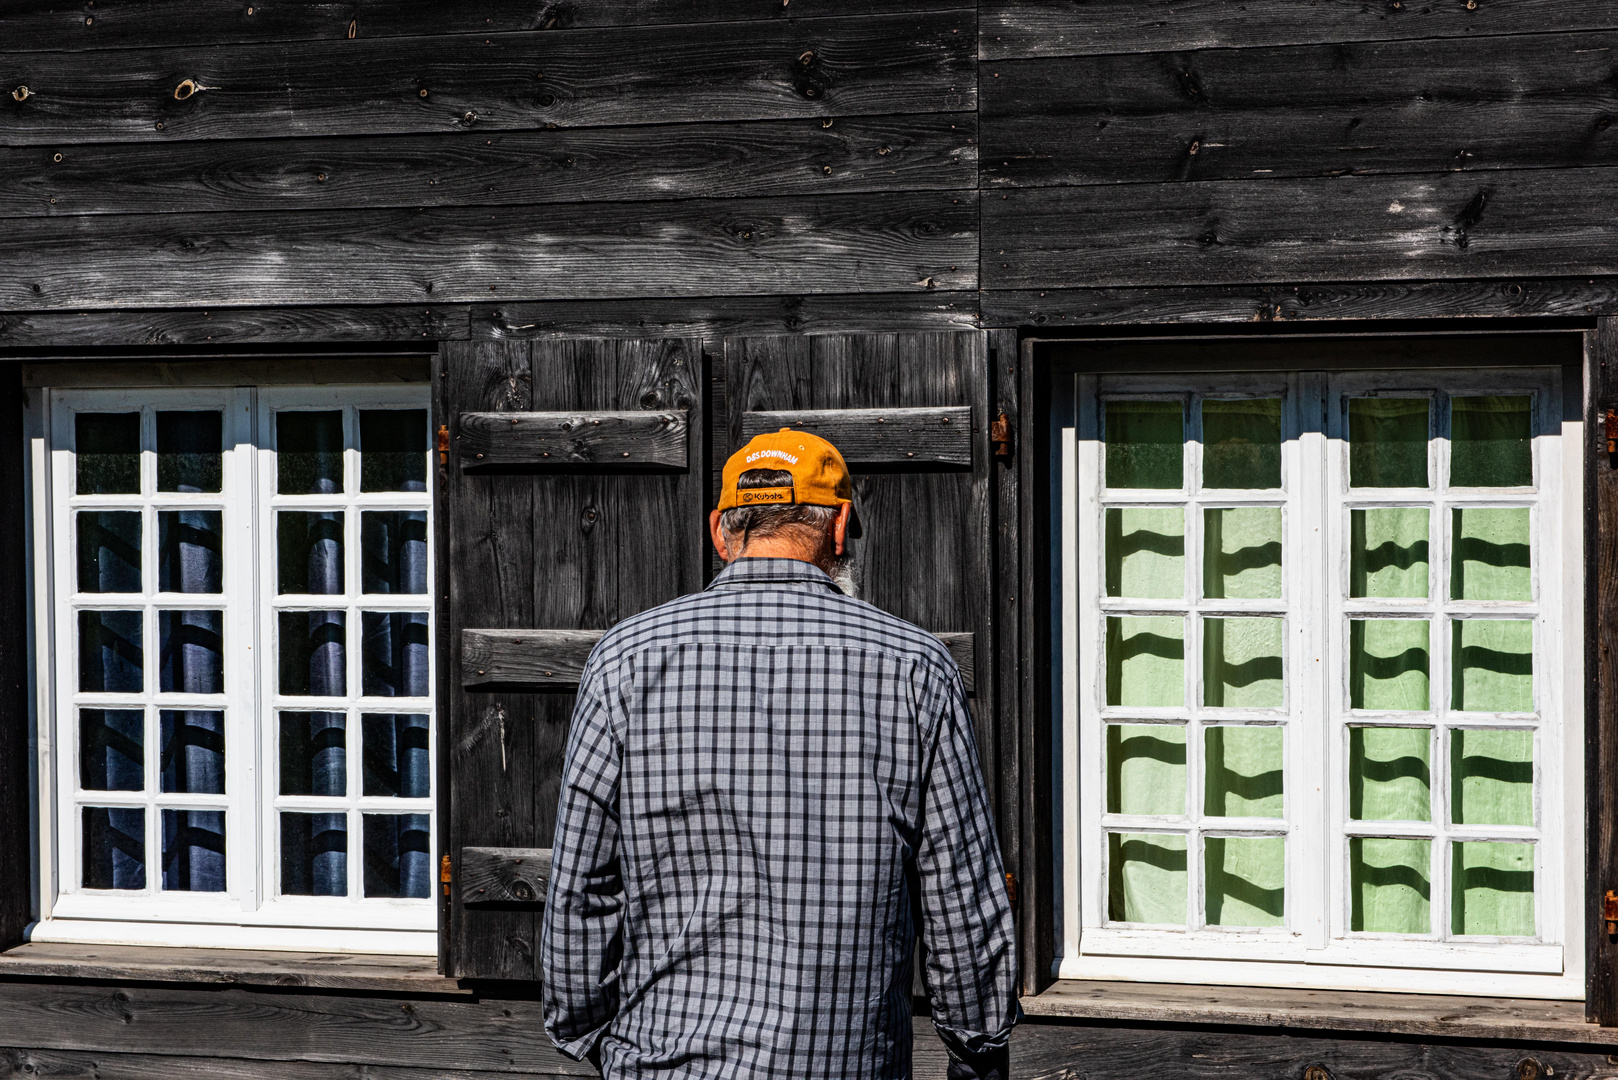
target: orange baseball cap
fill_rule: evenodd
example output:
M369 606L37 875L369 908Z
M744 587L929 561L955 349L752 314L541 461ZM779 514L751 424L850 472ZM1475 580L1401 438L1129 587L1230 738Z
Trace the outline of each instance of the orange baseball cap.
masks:
M801 504L837 507L852 502L852 486L850 473L840 453L831 443L813 434L784 427L777 432L758 435L728 459L724 467L718 508L722 511L745 506ZM784 471L792 475L792 486L738 489L737 484L742 473L759 469ZM851 522L851 533L857 528Z

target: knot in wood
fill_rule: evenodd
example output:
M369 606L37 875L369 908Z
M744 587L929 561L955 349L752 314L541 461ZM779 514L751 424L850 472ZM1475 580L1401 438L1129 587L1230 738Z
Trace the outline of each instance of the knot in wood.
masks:
M1517 1063L1515 1071L1516 1080L1539 1080L1549 1074L1550 1070L1546 1069L1542 1064L1532 1057L1526 1057Z
M1331 1074L1324 1065L1316 1064L1311 1064L1304 1069L1302 1076L1302 1080L1332 1080Z
M181 81L175 88L173 94L174 100L183 101L188 99L203 88L192 79L188 78Z
M19 85L13 90L11 95L15 101L20 103L28 99L32 94L27 85Z

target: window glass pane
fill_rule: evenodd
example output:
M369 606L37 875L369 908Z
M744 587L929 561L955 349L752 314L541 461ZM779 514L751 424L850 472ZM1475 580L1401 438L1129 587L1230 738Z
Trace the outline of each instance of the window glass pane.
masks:
M1202 405L1203 437L1203 487L1241 489L1281 487L1281 398L1238 400L1203 400Z
M363 662L362 694L369 696L399 697L403 696L424 697L429 693L429 663L430 649L427 614L423 612L362 612Z
M1209 508L1204 511L1204 595L1209 598L1248 599L1273 599L1282 596L1282 512L1280 508Z
M1353 709L1423 711L1429 708L1429 623L1421 619L1357 619L1350 622L1350 702Z
M1430 841L1425 839L1367 838L1349 839L1350 928L1357 932L1408 934L1431 934L1430 892Z
M223 651L222 632L224 612L217 610L196 610L158 612L160 639L160 693L220 694L224 692Z
M1453 509L1452 514L1452 567L1451 594L1454 599L1493 601L1527 601L1532 600L1530 521L1530 508L1499 508Z
M220 711L191 710L187 711L163 710L160 714L160 767L162 792L169 793L224 794L225 790L225 740L224 713Z
M1206 924L1216 926L1263 927L1283 925L1285 912L1285 840L1281 837L1207 837L1204 842L1205 902Z
M1430 731L1424 728L1392 727L1351 727L1349 731L1349 815L1352 820L1431 821Z
M1451 844L1452 856L1451 900L1452 904L1452 933L1460 935L1533 936L1535 932L1534 890L1534 844L1525 843L1490 842L1456 842Z
M79 741L80 785L83 790L124 791L140 791L144 789L144 714L140 709L122 710L80 709L79 714Z
M1139 598L1181 598L1184 593L1184 510L1177 508L1110 508L1105 513L1106 588L1108 596Z
M79 690L85 692L139 693L143 688L143 636L142 611L80 611L78 620L79 638Z
M1451 734L1451 804L1453 820L1456 824L1533 826L1533 732L1517 730L1476 730L1456 729Z
M1108 919L1114 921L1185 926L1188 882L1186 837L1182 835L1132 833L1108 833Z
M330 611L284 611L278 613L278 665L280 693L284 695L343 696L347 693L345 635L346 613L340 610Z
M347 789L346 740L346 715L339 712L281 712L279 716L279 754L280 774L279 791L280 795L344 797Z
M427 445L427 415L425 410L361 410L360 415L361 491L426 491Z
M1533 482L1531 449L1532 423L1530 394L1506 396L1467 396L1451 398L1451 451L1450 484L1459 487L1531 486Z
M140 492L140 413L78 413L75 419L76 494L131 494Z
M1459 711L1481 712L1533 712L1533 624L1531 620L1468 619L1452 621L1452 708Z
M143 890L146 886L145 849L145 810L140 808L84 807L82 811L82 866L83 886L88 889Z
M1125 616L1106 618L1107 701L1109 705L1144 707L1157 706L1182 706L1184 702L1184 622L1179 616L1158 616L1136 617Z
M216 411L158 412L156 416L157 484L158 491L191 492L217 492L221 490L222 470L222 414Z
M1279 726L1211 726L1205 729L1205 752L1204 815L1214 817L1256 817L1279 818L1283 816L1283 732Z
M368 897L398 897L425 898L431 896L429 815L422 813L407 814L363 814L362 820L364 855L364 895Z
M76 515L77 531L77 588L82 593L138 593L142 592L141 573L141 514L137 511L81 511Z
M1204 706L1211 707L1269 708L1282 706L1284 693L1282 648L1285 622L1278 618L1204 618L1203 622L1204 684Z
M1429 509L1425 507L1359 508L1351 510L1350 596L1357 598L1426 598L1429 594Z
M1428 488L1429 398L1354 398L1349 401L1349 431L1350 485L1356 487L1403 488Z
M343 813L309 813L281 812L280 817L281 851L281 873L280 892L284 895L345 896L348 892L347 873L347 815Z
M344 511L281 511L276 514L277 528L278 590L282 594L339 595L345 591L344 558Z
M1105 467L1107 488L1180 489L1183 485L1183 454L1184 432L1183 407L1179 401L1107 400L1106 405Z
M277 412L277 461L278 491L283 494L333 494L343 492L342 462L344 443L341 411L311 412Z
M428 798L431 792L430 731L429 717L424 714L364 714L362 718L363 758L363 795L411 798Z
M1179 725L1108 725L1106 729L1107 785L1108 812L1123 814L1184 815L1186 803L1186 729Z
M369 594L424 594L427 590L427 512L423 511L378 511L361 513L362 592Z
M159 511L159 592L219 594L222 590L222 513L216 510Z
M222 892L226 890L225 815L224 811L163 809L160 814L163 838L162 888L166 891Z

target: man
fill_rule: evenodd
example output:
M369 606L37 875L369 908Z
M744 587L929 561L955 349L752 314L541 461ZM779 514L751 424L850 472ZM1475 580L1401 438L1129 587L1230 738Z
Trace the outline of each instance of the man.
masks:
M910 1077L912 959L919 915L934 1022L951 1055L951 1078L1004 1078L1008 1032L1020 1016L1012 919L959 670L936 637L842 593L834 583L853 521L850 477L838 450L816 436L786 429L756 438L727 462L709 530L725 568L706 589L625 620L604 636L586 665L569 736L541 946L545 1027L563 1053L593 1061L606 1078L700 1077L850 1080Z

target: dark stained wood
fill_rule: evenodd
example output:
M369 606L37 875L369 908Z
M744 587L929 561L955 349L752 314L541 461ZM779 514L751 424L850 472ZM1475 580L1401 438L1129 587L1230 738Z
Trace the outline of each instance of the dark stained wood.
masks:
M342 355L340 349L313 357L285 356L272 358L236 357L225 361L216 357L157 360L112 359L100 361L87 359L39 360L22 364L22 386L27 387L87 388L112 386L129 387L216 386L401 385L429 383L430 356L357 353Z
M850 468L886 464L944 465L971 466L973 457L973 419L970 406L949 407L835 410L749 411L742 418L744 439L786 428L814 433L835 445Z
M774 0L621 0L583 4L554 0L504 0L475 4L425 4L408 0L365 0L361 3L326 0L257 0L251 5L228 0L98 0L94 3L62 4L47 0L7 3L5 14L7 39L36 49L83 50L123 47L335 40L354 38L389 38L524 31L551 31L600 27L748 20L783 20L812 16L854 15L925 10L937 6L936 0L796 0L789 6Z
M970 188L976 185L975 113L807 119L528 131L460 132L394 136L298 138L0 148L0 217L38 217L93 213L143 213L526 204Z
M242 307L112 310L0 311L0 347L153 346L265 343L281 345L304 343L401 342L427 343L469 337L470 307L435 304L391 306L246 308Z
M45 1050L12 1047L0 1049L0 1079L49 1077L64 1080L355 1080L356 1067L346 1063L267 1061L225 1057L184 1057L118 1053L112 1054L65 1050ZM514 1076L545 1077L581 1076L594 1077L598 1075L590 1065L561 1060L543 1072L516 1073L388 1066L365 1066L358 1074L369 1080L500 1080Z
M1021 728L1025 722L1020 705L1019 675L1026 661L1020 650L1021 555L1019 505L1021 475L1017 455L1021 427L1018 389L1019 351L1016 331L999 330L988 332L988 370L993 391L991 419L1004 416L1013 441L1010 454L994 453L991 458L993 578L991 604L995 613L986 674L995 702L997 771L991 793L995 801L1002 856L1008 873L1015 874L1019 886L1014 907L1020 940L1032 926L1028 913L1038 905L1051 906L1054 897L1040 898L1038 890L1027 891L1022 836L1023 813L1019 777L1024 766L1020 749Z
M619 468L687 468L687 419L684 411L582 411L578 412L462 413L451 443L463 468L510 466Z
M1302 5L1286 0L1116 0L989 0L982 6L982 53L985 58L1080 55L1214 48L1426 38L1467 38L1493 34L1534 33L1553 27L1568 29L1608 29L1618 25L1612 6L1600 0L1520 0L1510 3L1398 3L1367 4L1354 0L1334 0Z
M0 234L0 260L9 270L0 287L0 306L29 310L320 303L333 304L514 300L561 294L581 299L624 297L646 292L672 296L968 289L976 285L977 213L975 192L919 192L770 199L697 200L660 204L654 217L645 204L602 203L573 206L235 214L138 215L13 221Z
M1050 984L1056 948L1054 918L1056 891L1052 811L1056 796L1051 691L1051 594L1053 541L1050 512L1060 498L1052 469L1049 431L1051 395L1049 368L1036 362L1034 343L1025 339L1020 345L1017 376L1021 408L1016 450L1021 492L1018 507L1020 545L1018 631L1021 660L1017 674L1019 712L1023 720L1018 731L1020 825L1019 954L1023 994L1036 994Z
M1178 285L1103 289L991 290L982 294L984 325L1047 328L1107 324L1252 323L1315 320L1465 318L1519 316L1589 316L1618 311L1618 280L1611 278L1504 278L1494 280L1353 282L1203 286Z
M543 905L550 873L551 849L461 848L459 860L459 885L462 903L469 905L493 903L508 904Z
M468 992L438 974L432 958L413 956L130 946L108 946L31 942L0 953L0 977L35 976L97 980L341 989L381 993L458 994Z
M987 288L1037 288L1081 281L1099 286L1426 279L1606 274L1618 253L1618 225L1596 209L1618 198L1618 169L1546 170L1468 174L1022 189L983 201L983 281Z
M53 146L100 142L531 129L550 124L567 127L704 121L961 111L975 108L974 10L854 17L585 30L541 37L520 33L422 38L407 42L362 37L304 42L95 51L9 53L0 58L0 86L28 86L26 98L0 97L0 144Z
M1506 168L1575 167L1618 163L1618 135L1608 120L1618 103L1610 72L1618 33L1535 33L1516 36L1455 40L1362 43L1264 49L1248 48L997 62L986 65L981 104L982 174L984 188L1394 173L1476 172Z
M32 918L32 863L29 840L33 818L30 772L31 727L29 693L29 636L24 630L30 621L28 565L24 558L29 516L23 479L27 467L23 424L24 396L19 363L0 363L0 541L12 555L0 569L0 620L14 631L0 637L0 836L8 839L0 845L0 949L20 943Z
M461 632L462 680L467 688L501 688L526 691L574 687L579 683L585 663L604 631L596 630L512 629L506 630L465 629Z
M1602 901L1607 890L1618 890L1618 659L1612 651L1618 644L1618 473L1604 443L1606 410L1618 406L1618 322L1605 316L1587 337L1585 365L1587 451L1585 540L1587 725L1585 733L1586 855L1585 866L1586 1016L1608 1028L1618 1026L1618 939L1607 933Z
M976 636L970 632L940 632L935 635L943 642L961 672L965 688L969 694L976 693Z
M1582 361L1584 338L1578 331L1564 328L1512 333L1494 332L1328 336L1179 337L1034 340L1041 362L1058 362L1086 372L1129 371L1272 371L1298 368L1300 349L1307 348L1308 363L1323 369L1349 370L1451 367L1458 368L1520 367L1528 364L1576 366Z

